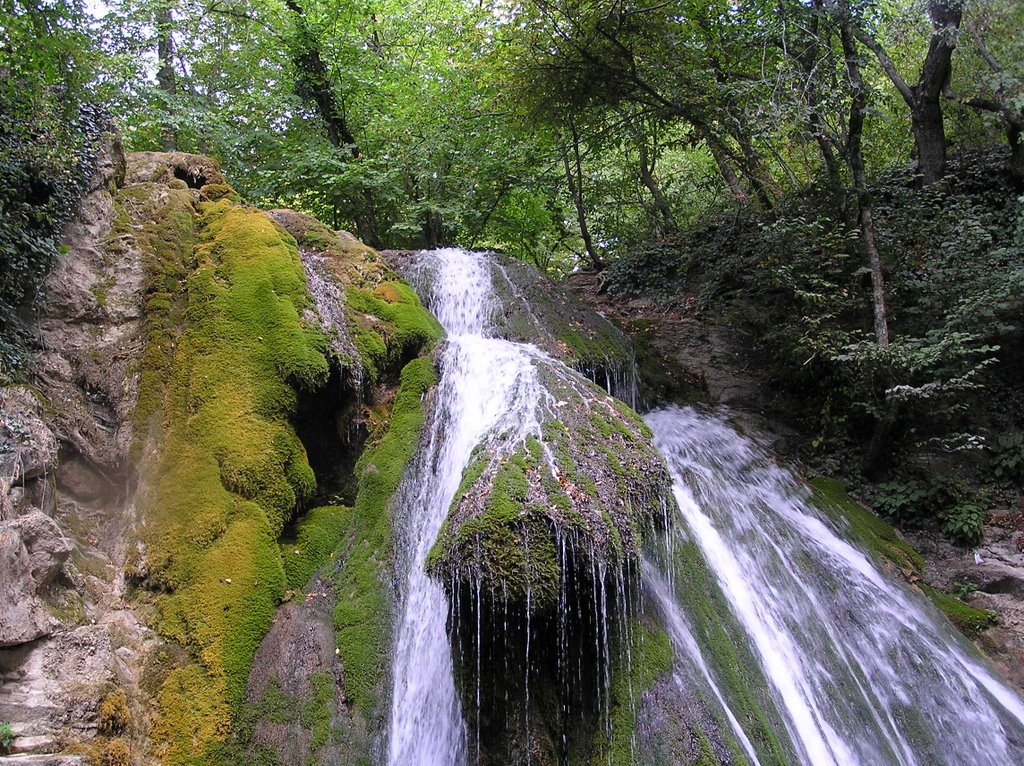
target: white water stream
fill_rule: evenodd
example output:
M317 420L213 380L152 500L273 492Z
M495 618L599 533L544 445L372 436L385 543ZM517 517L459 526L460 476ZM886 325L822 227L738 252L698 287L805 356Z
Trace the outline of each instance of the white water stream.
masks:
M436 270L425 300L448 334L440 364L441 374L429 438L406 480L411 490L404 494L404 508L397 509L405 537L399 544L400 574L404 575L403 597L397 635L388 763L394 766L444 766L465 763L467 732L452 676L451 656L446 628L448 601L443 589L428 578L423 567L475 447L489 433L501 436L491 446L499 451L502 444L513 445L540 431L536 413L543 395L534 361L541 355L534 348L490 337L494 303L489 266L483 257L452 248L420 255L422 268Z
M1018 696L992 675L921 596L883 575L867 555L844 540L830 520L806 501L807 491L757 447L719 419L672 407L646 417L655 434L655 443L669 463L681 516L673 534L697 542L745 634L784 718L786 731L776 733L790 741L803 766L1010 766L1024 763L1024 706ZM685 621L661 575L648 567L645 579L663 614L677 653L693 652L693 639L673 628L673 621ZM732 727L736 730L736 718L726 709Z

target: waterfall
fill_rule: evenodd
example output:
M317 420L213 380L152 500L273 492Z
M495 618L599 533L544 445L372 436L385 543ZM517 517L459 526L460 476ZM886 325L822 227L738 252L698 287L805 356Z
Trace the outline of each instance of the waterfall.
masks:
M410 280L448 333L439 355L440 378L422 443L395 499L396 579L399 593L387 759L390 765L454 766L481 761L481 744L481 698L502 699L502 689L481 688L481 664L504 662L505 674L486 676L524 692L519 703L490 706L487 727L503 716L526 745L518 757L529 760L531 681L545 662L534 657L551 642L558 688L591 689L587 695L565 694L559 703L563 720L592 704L598 735L611 737L612 667L623 650L628 675L631 620L660 625L674 654L672 672L662 680L697 717L692 721L660 716L661 725L713 738L726 761L762 766L1006 766L1024 763L1024 704L920 594L890 577L848 535L843 522L816 507L806 487L721 419L676 407L653 412L645 418L671 474L675 502L665 505L664 533L650 533L639 569L645 614L629 601L622 571L612 576L592 554L588 559L590 592L567 580L567 549L576 549L575 535L555 531L562 575L556 619L531 629L531 590L526 591L521 655L509 660L509 612L491 613L486 655L481 649L481 582L470 583L453 610L443 587L428 577L425 567L468 467L480 450L499 466L534 438L555 481L562 475L544 434L553 419L565 423L571 409L611 408L613 402L578 374L531 344L506 341L499 326L506 308L495 292L504 275L485 257L452 249L418 254ZM576 645L570 658L567 623L575 619L583 627L595 667L587 669ZM638 722L647 695L630 684L614 704L627 704ZM632 761L644 762L644 744L636 734L629 745ZM629 395L631 376L606 384ZM463 667L456 685L453 646ZM570 748L564 729L560 735L563 758ZM605 581L616 590L609 600Z
M452 675L452 665L446 626L448 603L443 588L429 579L423 567L474 449L488 433L496 436L492 449L521 442L531 433L540 433L536 410L543 397L534 361L540 353L530 347L493 337L490 317L495 308L490 272L485 258L461 250L449 249L420 254L419 268L432 272L432 279L416 284L428 305L448 333L440 362L441 375L428 438L404 483L396 516L399 522L398 571L403 579L395 658L388 763L397 766L466 763L467 732Z
M884 575L868 555L846 540L840 525L810 503L806 489L751 442L721 420L687 409L669 408L646 417L672 473L679 515L671 529L674 543L695 542L726 599L767 684L785 730L778 732L803 766L999 766L1024 763L1024 704L984 664L923 597ZM671 560L664 571L645 561L644 584L661 612L679 661L696 662L749 757L751 744L714 680L715 669L693 654L698 650L671 585Z

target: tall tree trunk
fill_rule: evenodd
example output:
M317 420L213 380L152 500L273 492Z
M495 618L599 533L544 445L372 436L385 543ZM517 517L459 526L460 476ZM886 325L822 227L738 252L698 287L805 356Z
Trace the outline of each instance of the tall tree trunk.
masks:
M307 20L304 9L298 0L285 0L287 6L292 13L296 31L291 42L290 57L297 73L295 88L296 95L312 107L320 118L326 130L328 141L334 148L346 152L354 160L360 159L361 155L357 141L348 124L346 112L332 85L330 75L321 55L318 41ZM351 200L352 218L356 225L357 235L365 244L380 249L383 245L372 189L364 186Z
M665 232L671 232L677 230L677 223L667 198L654 176L654 161L650 158L646 143L641 135L638 141L640 180L648 190L661 217Z
M579 136L574 124L570 122L569 127L571 138L571 145L567 145L563 140L562 157L565 175L577 214L578 223L588 259L595 270L600 271L606 266L594 246L587 222L585 203L583 189L582 164L579 143Z
M167 101L165 116L161 130L161 141L164 151L177 151L178 147L177 133L173 117L174 101L177 94L177 80L174 68L173 23L172 7L169 3L161 5L157 11L155 22L158 70L156 75L158 88L164 93Z
M852 100L850 110L847 156L854 182L859 211L859 224L871 275L873 299L874 329L877 343L883 347L889 346L884 280L880 254L877 245L870 194L868 190L862 150L863 125L867 106L867 95L861 76L855 39L850 23L846 21L840 29L845 60L852 90Z
M918 90L916 104L912 107L911 122L917 153L918 166L921 173L923 184L927 186L942 180L945 174L947 143L944 130L943 115L939 100L923 96Z
M740 168L747 179L762 209L768 211L773 209L776 201L781 195L781 190L765 164L763 158L741 125L737 121L730 133L740 147L743 158Z
M917 83L913 86L907 83L879 43L863 29L850 27L851 33L875 54L884 71L900 93L910 110L912 131L914 136L918 162L924 185L935 183L944 177L947 145L940 99L949 82L952 69L952 55L957 43L958 31L962 20L964 0L928 0L928 12L933 31ZM850 10L848 6L844 11L845 23L852 25Z

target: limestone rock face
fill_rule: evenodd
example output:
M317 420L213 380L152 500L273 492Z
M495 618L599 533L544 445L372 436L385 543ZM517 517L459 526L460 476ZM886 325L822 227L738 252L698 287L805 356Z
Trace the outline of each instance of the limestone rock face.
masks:
M126 162L118 135L107 133L75 218L64 231L65 248L44 283L33 328L37 345L30 384L0 387L0 722L9 722L16 736L13 747L19 763L73 764L83 762L78 756L55 755L53 751L90 740L97 733L97 709L104 695L115 687L128 689L133 706L149 645L163 643L143 627L125 602L125 553L134 546L132 488L134 464L130 454L135 440L133 418L139 387L147 282L146 263L140 242L151 210L123 189ZM147 730L143 716L133 737L139 742Z
M56 623L48 614L36 595L36 583L32 576L32 563L30 555L19 533L9 523L0 526L0 647L15 645L27 642L46 634Z

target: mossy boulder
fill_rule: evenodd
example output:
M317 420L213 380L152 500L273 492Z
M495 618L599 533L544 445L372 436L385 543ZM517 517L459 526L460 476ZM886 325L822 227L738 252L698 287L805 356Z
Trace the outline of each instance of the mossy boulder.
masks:
M663 461L651 445L649 428L626 405L556 362L538 361L538 372L551 398L540 414L540 432L515 445L505 445L502 434L494 434L476 448L429 558L427 568L445 586L480 582L489 595L505 601L529 602L531 612L554 608L568 570L615 572L637 558L646 533L665 519L665 504L671 501L671 481Z

